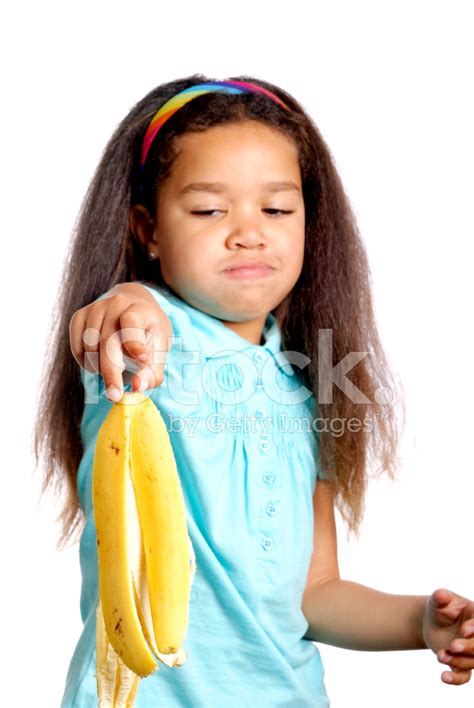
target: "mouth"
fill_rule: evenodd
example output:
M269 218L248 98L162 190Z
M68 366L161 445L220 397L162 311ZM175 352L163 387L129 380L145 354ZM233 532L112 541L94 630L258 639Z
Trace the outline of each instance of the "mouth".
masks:
M269 276L275 272L275 269L265 265L255 265L251 266L247 265L233 268L228 268L223 271L224 275L234 279L251 279L264 278Z
M258 279L270 276L275 270L266 260L262 259L242 258L242 257L233 260L222 272L227 276L233 279Z

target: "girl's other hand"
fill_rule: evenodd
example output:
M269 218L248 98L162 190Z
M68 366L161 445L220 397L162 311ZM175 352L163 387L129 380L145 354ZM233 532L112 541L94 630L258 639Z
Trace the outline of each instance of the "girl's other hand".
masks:
M447 665L453 670L443 672L441 677L444 682L456 685L464 684L470 680L471 673L474 668L474 602L444 588L439 588L428 597L422 621L422 636L426 646L436 653L439 662Z
M71 319L69 328L71 352L81 367L92 373L99 372L103 377L107 396L112 402L121 400L123 393L123 384L122 373L126 368L124 357L128 354L139 368L132 379L132 391L143 391L161 385L164 379L164 366L169 346L168 338L173 336L172 326L168 317L145 287L137 283L124 283L113 287L107 297L96 301L76 311Z

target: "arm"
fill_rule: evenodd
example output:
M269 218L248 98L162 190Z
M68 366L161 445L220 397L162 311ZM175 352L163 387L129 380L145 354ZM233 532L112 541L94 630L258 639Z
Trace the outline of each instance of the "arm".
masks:
M120 293L124 293L133 295L137 297L146 299L153 304L157 304L156 300L150 292L141 284L137 282L126 282L124 283L120 283L116 285L108 291L108 295L114 295Z
M302 608L309 625L305 638L349 649L375 651L419 649L427 648L421 637L422 618L427 600L426 596L388 594L357 583L340 579L334 579L324 583L307 588L303 597Z
M313 499L314 523L313 552L302 602L302 609L309 626L304 638L349 649L378 651L404 649L427 648L421 637L422 619L427 597L410 595L392 595L340 578L337 555L337 540L333 496L328 481L317 480Z

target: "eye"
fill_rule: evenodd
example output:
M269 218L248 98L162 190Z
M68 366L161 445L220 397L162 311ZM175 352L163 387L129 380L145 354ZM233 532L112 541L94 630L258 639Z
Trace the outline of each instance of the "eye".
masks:
M288 215L294 213L292 210L285 210L274 208L268 208L263 210L268 213L272 216L283 215ZM223 213L222 210L216 209L212 209L208 210L195 210L191 211L191 214L199 216L210 216L216 213Z
M273 208L269 208L264 210L267 212L276 212L279 214L286 215L291 214L294 212L290 210L284 210Z
M212 209L210 210L192 211L190 212L194 215L203 216L209 216L215 213L221 213L221 210L216 209Z

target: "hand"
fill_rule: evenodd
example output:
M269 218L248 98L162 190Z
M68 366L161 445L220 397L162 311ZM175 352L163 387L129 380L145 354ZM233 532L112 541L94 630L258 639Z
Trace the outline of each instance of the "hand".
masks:
M440 588L433 592L427 599L422 622L422 637L427 647L437 653L438 661L448 664L453 671L442 672L441 678L444 682L458 685L466 683L471 679L471 672L474 667L474 602L453 592ZM463 646L460 650L456 649L458 642Z
M141 391L161 385L164 379L164 365L169 346L168 338L173 336L172 326L169 319L148 291L141 285L134 283L124 283L113 288L111 294L76 311L71 319L69 328L71 352L81 367L92 373L99 372L103 377L108 399L114 401L121 400L123 393L123 384L122 373L126 368L123 347L135 361L131 363L137 373L132 379L132 391Z

